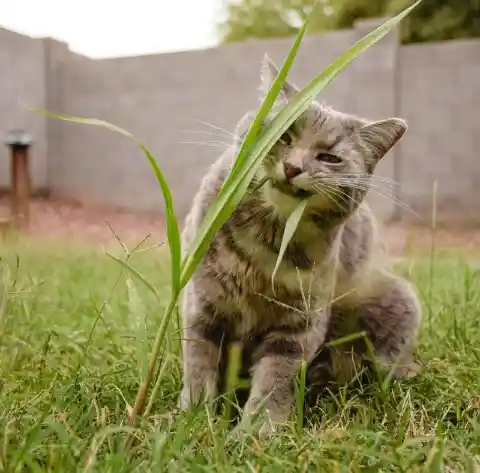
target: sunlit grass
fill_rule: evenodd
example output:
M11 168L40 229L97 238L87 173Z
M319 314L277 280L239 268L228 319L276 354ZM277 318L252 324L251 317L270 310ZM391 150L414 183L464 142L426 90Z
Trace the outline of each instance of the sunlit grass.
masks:
M327 396L316 412L316 422L298 430L298 423L268 443L261 444L249 435L235 440L230 438L225 420L221 417L211 417L203 407L192 413L181 413L175 408L180 387L179 336L174 323L169 325L162 355L163 363L157 395L150 413L135 430L139 440L130 460L124 447L125 432L130 430L127 414L138 389L138 374L150 350L162 313L155 295L137 278L131 276L128 284L121 267L102 252L86 247L19 243L1 247L0 271L3 291L0 303L0 356L1 378L0 405L0 471L74 472L79 471L117 472L144 471L236 471L240 472L367 471L442 471L434 467L439 458L456 471L473 471L473 461L480 456L480 272L469 265L469 259L453 252L435 257L435 271L431 274L429 257L407 260L396 270L417 284L425 314L431 304L431 319L425 319L417 352L422 368L421 376L413 380L393 383L384 395L376 385L345 389ZM157 288L161 306L169 300L168 249L156 248L130 256L130 264ZM135 312L139 307L132 293L141 301L141 313ZM429 293L432 276L434 289ZM140 351L138 341L145 345Z

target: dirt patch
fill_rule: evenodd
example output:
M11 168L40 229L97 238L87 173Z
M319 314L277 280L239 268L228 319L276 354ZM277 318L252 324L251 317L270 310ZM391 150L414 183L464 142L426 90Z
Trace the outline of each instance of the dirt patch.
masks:
M164 223L161 216L123 211L108 207L83 203L77 201L57 198L58 199L35 199L31 201L30 206L31 218L28 233L34 237L45 238L49 237L65 239L74 242L79 242L108 245L116 242L112 228L122 241L131 245L150 235L149 240L152 244L158 243L164 239ZM428 251L431 244L431 233L430 228L397 223L386 227L382 230L392 254L398 255ZM480 254L480 228L456 228L441 228L437 230L435 244L437 248L458 248ZM3 196L0 200L0 220L7 218L9 214L9 200Z
M149 240L156 243L164 239L164 222L160 216L155 216L123 211L108 207L82 203L77 201L65 199L35 199L30 202L30 222L27 233L32 236L42 238L58 238L75 242L101 244L107 245L116 241L115 232L124 243L134 244L151 234ZM9 200L3 197L0 201L0 219L9 216Z

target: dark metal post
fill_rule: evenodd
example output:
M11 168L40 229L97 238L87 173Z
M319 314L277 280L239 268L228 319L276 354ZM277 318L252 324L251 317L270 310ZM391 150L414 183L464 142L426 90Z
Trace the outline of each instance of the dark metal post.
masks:
M11 152L11 212L16 228L28 227L29 221L29 201L31 190L31 186L29 170L29 149L33 141L31 135L21 130L17 130L10 132L7 136L6 143L9 147Z

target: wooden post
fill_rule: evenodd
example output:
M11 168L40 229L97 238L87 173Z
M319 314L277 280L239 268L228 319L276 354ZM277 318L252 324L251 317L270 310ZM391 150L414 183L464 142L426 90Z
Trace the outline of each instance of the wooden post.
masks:
M31 188L29 168L29 149L33 140L30 135L22 131L12 131L7 138L7 144L10 148L11 154L11 214L16 227L26 229L29 224L29 200L31 192Z

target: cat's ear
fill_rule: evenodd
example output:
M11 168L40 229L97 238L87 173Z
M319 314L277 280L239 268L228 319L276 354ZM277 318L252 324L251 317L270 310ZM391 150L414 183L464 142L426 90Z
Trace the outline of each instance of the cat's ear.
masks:
M260 89L262 93L262 97L266 95L271 87L279 71L277 67L266 53L262 61L261 72L261 85ZM286 103L298 93L299 89L294 85L286 81L285 81L282 87L276 101Z
M365 163L371 173L379 160L394 146L407 130L407 124L404 120L397 118L391 118L385 120L374 122L363 127L359 130L358 134L364 153Z

